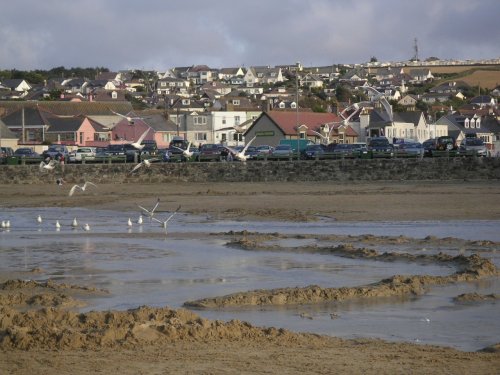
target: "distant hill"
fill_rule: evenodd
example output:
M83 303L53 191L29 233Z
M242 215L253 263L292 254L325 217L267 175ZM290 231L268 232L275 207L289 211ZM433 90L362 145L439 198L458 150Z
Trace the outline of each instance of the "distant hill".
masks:
M477 66L466 65L462 66L430 66L429 68L433 75L446 74L445 81L454 80L460 80L465 82L471 86L479 86L482 88L492 90L500 84L500 65L491 65Z

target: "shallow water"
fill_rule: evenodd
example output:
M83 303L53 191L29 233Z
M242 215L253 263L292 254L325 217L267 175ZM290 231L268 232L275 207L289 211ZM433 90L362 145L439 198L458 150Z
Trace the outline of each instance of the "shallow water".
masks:
M110 296L91 299L84 310L125 309L142 305L180 307L185 301L256 289L316 285L324 287L355 286L375 282L396 274L446 275L455 272L454 268L443 264L427 265L404 262L383 262L360 259L351 259L322 254L248 251L226 247L224 241L208 233L244 230L266 232L316 234L387 235L423 238L429 235L477 240L500 241L499 221L403 222L352 223L328 222L301 223L218 221L199 216L177 215L167 229L175 235L175 239L164 235L162 228L146 221L142 226L134 225L130 230L126 223L129 216L134 222L140 213L136 212L123 213L75 208L4 209L0 214L0 220L11 220L11 230L0 232L0 272L25 272L26 278L41 280L49 278L72 284L89 285L110 290ZM453 297L466 292L499 293L500 281L496 279L431 288L427 294L419 297L305 306L197 311L204 317L223 320L238 319L248 321L255 325L282 327L297 331L317 332L342 337L368 337L451 346L464 350L476 350L497 342L500 331L498 302L459 304L452 301ZM91 232L71 228L70 223L75 216L81 224L89 221ZM280 243L290 247L308 244L311 240L287 240ZM500 267L500 257L497 251L482 255L490 258ZM207 233L195 239L182 235L190 233ZM27 271L40 267L44 273L32 274ZM37 225L35 218L39 213L45 220ZM56 219L63 225L59 231L55 227Z

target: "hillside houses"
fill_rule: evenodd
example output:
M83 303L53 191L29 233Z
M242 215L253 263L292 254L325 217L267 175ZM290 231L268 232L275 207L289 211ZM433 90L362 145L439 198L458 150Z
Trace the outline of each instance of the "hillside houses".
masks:
M9 129L19 136L19 142L39 144L57 141L82 145L129 141L133 137L128 132L122 117L113 113L142 115L143 112L158 111L156 115L143 121L151 128L151 137L160 145L167 145L174 136L180 136L198 143L216 142L233 145L236 138L241 142L241 123L249 130L253 121L264 112L310 112L314 102L324 103L320 108L334 113L358 101L372 103L355 116L332 127L338 127L340 132L349 126L350 138L339 136L331 141L340 142L354 141L351 136L356 133L356 141L365 142L372 136L403 137L421 141L446 131L447 127L432 123L431 119L439 119L443 114L458 113L464 116L498 119L498 90L472 98L466 98L465 93L472 89L461 80L439 81L429 88L436 79L429 68L415 65L375 64L317 66L306 67L299 63L290 65L212 68L206 65L196 65L170 68L162 72L140 71L101 72L93 77L50 78L42 84L35 85L23 80L0 80L0 117ZM396 108L392 121L387 115L388 111L381 104L379 95L384 98L387 106ZM24 128L19 112L23 106L25 113ZM491 143L498 141L498 135L490 134Z

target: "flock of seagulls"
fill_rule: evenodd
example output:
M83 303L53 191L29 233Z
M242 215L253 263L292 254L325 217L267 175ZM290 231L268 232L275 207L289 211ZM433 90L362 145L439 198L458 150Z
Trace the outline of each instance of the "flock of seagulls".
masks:
M179 205L176 210L166 217L160 218L155 217L158 208L161 200L158 197L154 205L150 210L137 204L141 211L135 223L139 225L144 225L143 217L149 217L150 223L155 222L159 223L167 234L167 230L168 224L172 219L180 210L181 206ZM86 231L90 231L91 228L89 222L81 225L75 216L68 226L75 230L80 228ZM9 220L2 220L0 223L0 228L4 231L8 231L11 225ZM56 219L52 224L56 231L60 231L64 226L60 220ZM39 213L35 219L40 232L40 230L45 221ZM126 223L130 231L131 228L135 225L131 218L129 217Z

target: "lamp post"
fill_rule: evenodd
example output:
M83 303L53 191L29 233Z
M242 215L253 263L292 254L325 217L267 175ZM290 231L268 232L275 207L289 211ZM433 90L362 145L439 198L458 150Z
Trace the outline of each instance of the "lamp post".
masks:
M299 120L299 113L298 109L299 105L299 92L298 77L300 62L297 62L296 77L296 118L297 138L297 160L301 159L300 158L300 139Z

